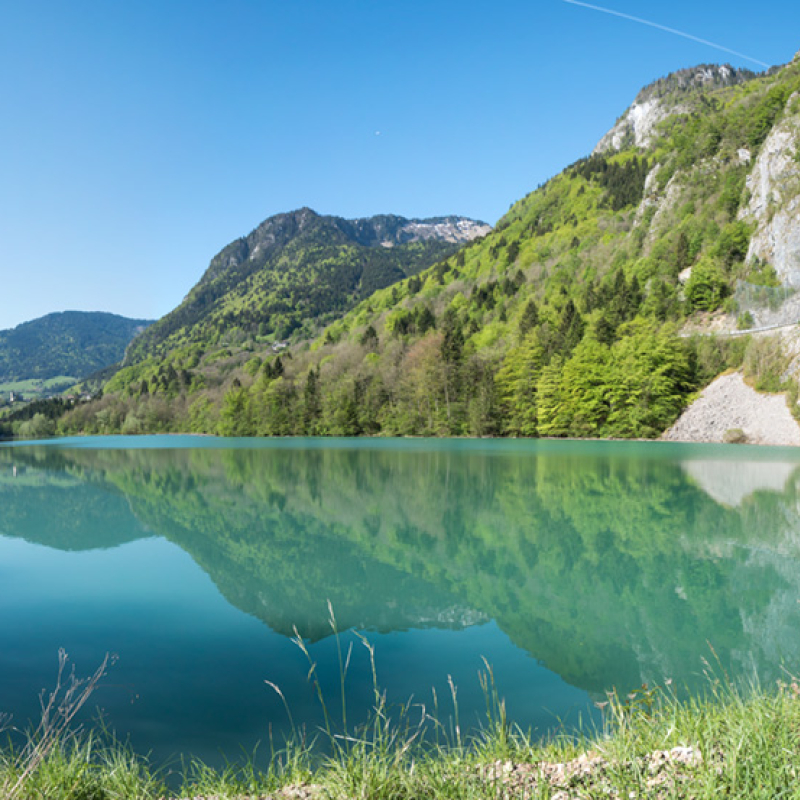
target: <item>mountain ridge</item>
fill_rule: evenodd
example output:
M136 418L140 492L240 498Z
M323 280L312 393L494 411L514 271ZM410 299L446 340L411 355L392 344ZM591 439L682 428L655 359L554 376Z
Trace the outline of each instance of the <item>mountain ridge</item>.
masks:
M271 216L244 237L234 240L212 258L209 266L178 307L164 317L132 345L125 361L127 366L155 353L162 354L181 342L181 336L200 323L222 331L240 327L249 337L259 335L282 339L301 327L310 335L319 319L352 306L355 299L417 272L432 261L454 252L457 244L488 233L491 226L459 216L409 220L394 214L351 220L317 213L308 207Z
M136 430L148 407L162 397L172 404L162 424L172 429L233 435L349 435L657 437L672 424L693 395L725 369L742 369L758 389L786 387L785 357L776 341L691 339L678 334L687 329L734 331L754 327L761 304L782 303L790 290L781 258L800 261L792 236L800 230L791 212L800 194L800 62L761 74L709 66L680 71L644 88L669 111L650 126L650 137L621 136L619 143L575 162L512 206L489 234L374 292L351 292L353 309L316 318L328 325L317 337L299 335L279 355L270 340L234 339L219 325L200 332L197 342L122 370L109 382L106 402L117 425ZM782 223L792 233L774 253L751 249L760 238L779 235ZM96 430L87 410L65 423L65 430ZM245 252L241 240L220 255L240 269ZM754 206L756 182L766 202ZM327 231L337 242L344 234L335 226ZM258 286L246 285L244 293L257 297ZM225 274L210 272L209 285ZM303 224L316 224L308 209Z

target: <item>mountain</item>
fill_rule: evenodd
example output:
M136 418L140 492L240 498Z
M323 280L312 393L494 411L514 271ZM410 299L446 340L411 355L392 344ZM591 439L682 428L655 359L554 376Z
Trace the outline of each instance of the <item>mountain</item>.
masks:
M51 314L0 332L0 383L33 380L45 380L61 376L70 376L76 380L122 360L126 346L152 322L148 320L131 319L109 313L66 311Z
M245 339L284 339L301 329L308 338L319 326L340 316L374 291L418 272L433 262L454 252L457 246L491 231L488 225L456 216L421 220L388 215L352 220L320 215L310 209L304 208L267 219L247 236L232 242L213 258L204 275L179 306L140 336L129 350L125 363L133 364L151 356L162 356L180 345L206 345L224 338L240 343Z
M755 388L774 391L793 387L788 358L779 339L710 336L715 332L736 334L765 325L796 323L800 309L800 217L800 59L758 75L726 66L682 70L647 86L592 152L516 203L491 232L411 276L366 296L310 343L298 343L279 353L253 338L253 331L212 339L204 322L186 327L173 341L204 342L200 350L173 348L166 359L133 363L108 382L103 406L83 409L62 421L63 431L120 429L185 430L233 435L411 435L656 437L671 425L694 394L724 370L742 368ZM266 295L251 280L257 247L289 250L304 225L322 225L324 218L298 211L224 250L186 301L190 309L212 304L218 282L239 285L237 300L215 310L217 320L263 301ZM285 295L284 315L305 313L304 294ZM335 241L354 234L326 225ZM142 345L164 328L154 327Z

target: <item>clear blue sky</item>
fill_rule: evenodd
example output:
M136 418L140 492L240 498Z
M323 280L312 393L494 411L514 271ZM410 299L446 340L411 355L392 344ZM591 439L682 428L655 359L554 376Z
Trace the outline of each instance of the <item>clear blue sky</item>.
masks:
M673 70L707 61L761 69L755 63L669 32L560 0L413 0L136 0L0 0L0 330L53 311L70 309L110 311L136 317L159 317L180 302L218 250L272 214L307 205L322 213L351 217L390 213L412 216L463 214L494 223L511 204L572 161L588 153L646 83ZM633 0L599 0L598 5L691 34L769 64L786 63L800 47L800 4L793 0L646 3Z

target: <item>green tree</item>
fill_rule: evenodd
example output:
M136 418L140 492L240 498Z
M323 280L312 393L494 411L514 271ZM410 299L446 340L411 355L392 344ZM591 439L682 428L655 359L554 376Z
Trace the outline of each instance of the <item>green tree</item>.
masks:
M656 437L672 424L684 407L689 392L694 388L691 381L691 369L687 351L672 329L666 328L658 330L652 324L642 323L630 329L612 348L612 362L609 369L608 392L611 408L608 423L610 435L622 437Z
M427 305L423 304L418 306L417 307L415 313L415 326L418 334L423 335L429 330L435 328L436 324L436 320L434 315L430 308Z
M518 325L518 334L520 339L524 338L532 328L536 327L539 323L539 315L538 308L534 300L530 299L526 304L520 317Z
M371 350L377 349L378 343L378 336L374 326L370 324L363 333L360 340L361 345Z
M448 431L447 416L441 412L446 408L444 392L446 385L446 366L442 357L442 333L432 332L410 347L403 360L399 374L399 385L396 390L396 404L388 405L382 421L389 432L400 434L442 435Z
M444 367L443 372L445 404L448 424L450 433L460 433L457 402L458 402L461 388L461 368L463 359L464 337L457 315L452 308L448 308L444 316L442 328L441 355Z
M734 221L724 226L720 233L713 253L721 262L726 269L730 269L733 264L743 262L748 252L751 233L750 227L742 221Z
M502 432L508 435L519 436L535 436L537 432L537 386L544 360L544 349L539 339L538 332L535 328L524 338L520 344L509 351L495 378L500 414L500 423Z
M586 437L602 435L609 411L609 382L608 365L610 358L610 352L607 346L587 336L575 349L571 358L565 363L562 374L562 412L564 419L568 420L568 435Z
M303 417L304 433L311 434L315 432L316 424L321 412L321 406L319 380L319 367L315 368L312 366L307 375L304 393Z
M19 437L25 439L40 439L49 437L55 434L56 427L55 422L47 417L42 413L36 413L31 419L20 424L18 432Z
M490 361L474 354L468 361L465 367L465 382L470 388L469 396L467 400L467 418L469 434L475 436L484 436L495 435L499 433L499 426L495 384L495 366Z
M563 363L560 355L555 355L549 363L543 367L537 385L537 394L538 412L537 417L538 431L541 436L556 437L566 436L570 432L569 419L565 412L563 401L563 388L562 379Z
M718 308L729 289L724 274L714 260L707 256L701 258L693 268L684 290L687 303L690 310L701 310L710 311Z
M299 425L296 419L299 405L296 390L294 384L283 376L279 376L271 381L261 395L259 406L259 421L257 433L263 435L284 436L299 433Z
M234 385L229 389L224 398L218 425L218 433L223 436L250 436L255 434L250 414L251 408L249 394L241 385Z
M584 329L584 325L583 320L573 301L570 297L562 310L559 332L562 344L561 349L566 353L571 352L577 345L583 337Z
M194 433L213 433L216 429L215 408L211 401L208 397L202 396L195 399L191 404L188 411L189 421L189 430Z

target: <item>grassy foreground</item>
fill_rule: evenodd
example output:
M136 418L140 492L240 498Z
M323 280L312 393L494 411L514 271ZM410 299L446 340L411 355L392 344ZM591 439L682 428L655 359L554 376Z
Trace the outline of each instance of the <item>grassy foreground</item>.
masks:
M621 700L613 693L604 705L605 729L577 736L560 736L538 743L506 723L503 705L488 682L487 724L482 732L470 740L462 739L457 724L448 729L411 707L390 718L379 694L370 726L344 737L329 729L319 735L330 743L330 755L320 757L308 745L291 744L274 754L268 767L237 766L218 772L196 762L183 769L180 789L166 789L175 782L166 770L152 770L146 761L117 743L100 744L96 738L76 736L63 728L55 733L45 751L36 752L47 733L38 732L21 751L0 750L0 796L6 800L37 798L53 800L155 800L159 798L451 798L711 798L726 797L759 798L800 797L800 685L792 680L769 691L757 687L739 691L723 681L710 680L706 697L680 702L670 688L642 689Z

